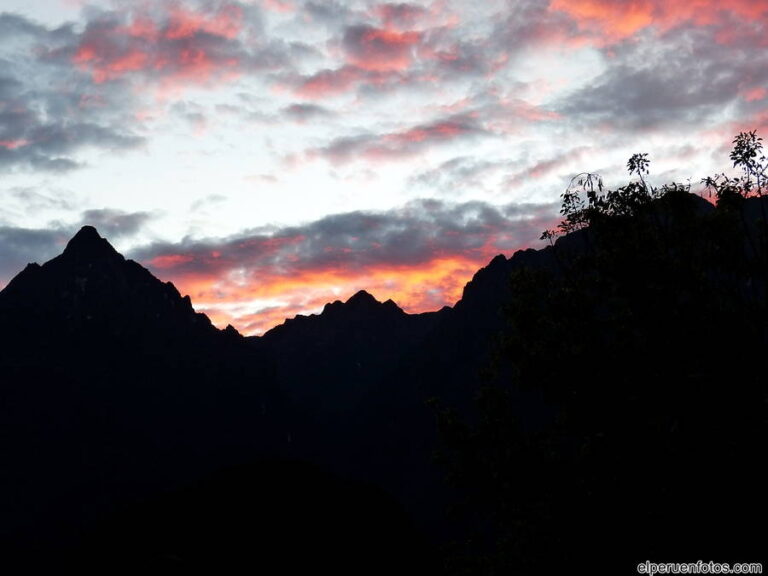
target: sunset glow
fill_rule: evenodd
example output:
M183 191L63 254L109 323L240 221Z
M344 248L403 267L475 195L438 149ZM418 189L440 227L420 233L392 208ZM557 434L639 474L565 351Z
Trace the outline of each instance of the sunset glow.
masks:
M230 323L245 333L257 334L299 313L317 313L328 301L345 300L360 288L415 313L455 304L473 273L497 254L538 245L541 231L556 221L559 195L575 173L598 170L609 186L625 182L625 161L633 152L649 152L652 183L697 181L715 171L728 170L730 139L744 128L768 131L768 0L721 2L710 0L513 0L429 0L400 3L360 0L321 2L306 0L92 0L7 0L0 16L0 50L5 64L0 79L0 196L0 287L29 262L51 259L82 224L92 224L121 251L175 285L220 326Z

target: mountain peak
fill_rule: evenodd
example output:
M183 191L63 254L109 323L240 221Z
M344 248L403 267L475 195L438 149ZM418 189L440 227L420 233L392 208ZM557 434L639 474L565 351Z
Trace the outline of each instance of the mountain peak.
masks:
M119 254L106 239L100 236L96 228L92 226L87 225L82 227L68 243L63 253L63 257L81 260L87 260L120 258Z
M379 304L378 300L368 292L364 290L360 290L347 300L346 304L349 304L355 306Z

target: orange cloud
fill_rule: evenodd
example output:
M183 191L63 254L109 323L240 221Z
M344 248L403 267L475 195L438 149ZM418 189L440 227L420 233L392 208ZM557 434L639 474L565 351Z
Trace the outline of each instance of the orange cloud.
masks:
M161 255L152 259L149 264L153 267L163 269L178 266L193 261L194 257L190 255L174 254L170 254L168 255Z
M615 41L630 37L642 30L652 26L663 32L691 23L697 26L706 26L713 25L734 17L748 22L768 18L768 3L764 0L732 0L726 3L715 0L551 0L549 11L564 12L576 20L582 30L597 34L610 41Z
M463 288L477 269L484 265L496 252L489 245L489 253L481 258L456 257L441 257L424 264L375 266L362 270L335 268L294 273L288 276L281 275L238 278L237 273L221 276L216 275L206 276L195 274L177 276L171 273L170 278L182 293L190 295L197 309L206 313L217 326L222 327L231 324L247 335L261 333L295 315L318 312L325 303L340 299L344 300L360 289L365 289L381 301L391 299L407 312L416 313L436 310L445 305L452 305L461 298ZM152 267L162 262L153 262Z
M550 9L565 12L578 21L585 28L597 27L601 33L606 34L616 39L631 36L641 29L650 25L654 20L654 3L649 0L642 0L627 2L612 2L604 0L553 0L550 5Z
M551 226L554 213L552 205L516 205L496 206L477 201L455 204L425 198L388 212L352 212L330 215L316 221L266 234L238 236L227 239L151 245L134 253L135 258L146 263L158 277L172 280L201 309L211 313L220 325L229 323L246 333L270 322L317 310L324 303L338 299L345 299L363 288L381 300L391 299L411 313L438 309L459 299L464 285L477 270L497 254L532 244L543 229Z

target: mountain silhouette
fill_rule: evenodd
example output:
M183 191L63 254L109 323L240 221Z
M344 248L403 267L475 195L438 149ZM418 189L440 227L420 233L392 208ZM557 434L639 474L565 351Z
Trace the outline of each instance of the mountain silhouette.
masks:
M244 338L232 327L219 331L176 288L120 254L91 226L82 227L59 256L42 265L30 264L0 292L0 454L0 549L7 561L41 569L68 564L128 571L159 569L184 573L281 569L288 574L332 567L337 573L390 574L407 566L422 574L546 573L588 561L591 539L610 544L602 559L619 559L633 569L640 560L672 557L676 542L687 556L697 557L696 541L727 554L755 550L757 536L727 524L766 507L753 475L734 477L721 468L702 478L693 465L709 457L735 465L760 451L765 430L763 381L758 357L765 342L765 241L759 200L714 206L693 195L670 194L631 213L595 221L542 249L497 256L473 276L456 305L432 313L408 314L390 300L381 303L365 290L326 305L320 314L293 317L259 337ZM667 525L675 514L685 517L685 539ZM717 355L705 349L717 340Z
M219 330L168 282L162 282L136 262L124 258L93 227L85 226L71 239L61 255L42 265L30 264L0 292L0 361L4 372L3 449L9 457L4 483L2 535L10 549L22 549L37 540L48 546L75 546L76 533L98 524L130 500L147 498L228 466L277 457L307 462L351 481L380 486L407 509L421 532L433 529L440 511L441 473L430 461L436 440L432 414L426 406L427 388L402 379L427 343L446 326L451 309L410 316L391 301L379 302L365 291L326 305L321 314L289 320L259 338L242 338L233 329ZM469 374L474 369L465 362L453 363ZM485 328L489 336L496 324Z
M57 353L61 339L68 336L78 339L93 336L96 341L109 337L144 344L149 348L180 346L182 342L214 340L220 335L205 315L194 312L189 297L182 298L172 283L162 283L136 262L124 259L93 227L85 226L70 240L62 254L41 266L30 263L0 294L0 309L6 328L12 326L16 336L8 343L22 343L27 337L50 346L49 353Z
M366 291L359 291L345 302L337 301L325 305L321 315L298 316L252 340L256 347L265 350L276 363L278 380L289 390L296 386L295 394L305 402L328 403L323 409L343 411L354 408L354 402L370 395L370 388L380 381L384 374L391 371L407 351L416 347L434 325L436 314L429 313L416 315L408 315L391 300L381 303ZM349 402L338 402L346 393ZM339 389L349 384L353 388Z
M75 564L104 562L115 569L114 560L129 555L131 566L173 567L169 555L188 568L221 566L225 553L230 563L260 561L259 567L284 562L290 546L311 545L331 551L331 540L356 542L360 551L344 550L347 560L333 565L358 570L362 554L396 542L404 551L409 546L407 521L397 517L397 506L376 504L387 497L309 465L292 462L302 414L274 384L274 363L231 328L219 330L169 283L162 282L137 263L122 257L93 227L85 226L70 241L61 255L42 265L30 264L0 292L0 367L3 373L0 442L3 464L0 480L0 549L11 566L14 560L41 569L69 558ZM244 510L232 513L227 526L198 524L196 538L210 539L210 545L195 544L178 516L165 513L177 501L210 509L221 497L219 490L226 490L234 507L239 499ZM278 507L268 508L266 501L283 502L295 525L311 524L315 528L268 536L280 522ZM381 511L353 519L357 530L374 529L376 541L362 542L342 522L354 509L367 507ZM174 540L174 549L164 549L166 534L149 529L156 524L189 536ZM319 504L330 497L339 523L328 520L330 511ZM316 503L299 505L295 491L311 494ZM248 474L260 477L249 489L240 477ZM248 537L259 538L263 543L244 547ZM310 568L311 558L291 562ZM205 479L230 470L216 481Z

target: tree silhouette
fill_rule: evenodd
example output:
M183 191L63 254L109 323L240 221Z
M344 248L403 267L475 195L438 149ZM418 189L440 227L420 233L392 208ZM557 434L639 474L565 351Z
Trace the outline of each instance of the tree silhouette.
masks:
M733 162L734 167L741 167L744 173L744 178L747 185L745 189L759 196L763 195L765 183L767 177L768 163L765 156L762 152L763 148L762 142L762 138L757 136L756 130L748 132L742 132L737 135L733 142L734 146L730 154L730 158Z
M646 154L633 154L626 168L640 180L590 198L581 204L564 193L560 237L548 249L559 253L560 269L519 269L510 279L513 295L505 310L509 325L500 338L496 371L509 377L478 390L476 412L464 417L443 406L438 412L443 441L442 461L459 496L456 505L470 527L449 554L452 574L537 574L590 567L592 573L623 573L649 558L693 560L704 553L734 560L762 551L759 535L746 527L749 515L766 511L762 487L753 473L741 472L763 448L767 436L766 379L760 360L768 343L765 252L750 248L748 238L757 234L750 216L765 209L765 200L755 190L763 180L758 137L751 132L736 138L732 159L754 183L748 191L741 180L711 178L719 201L713 206L679 183L655 188L647 183L649 164ZM514 400L523 393L540 399L533 423L524 421Z

